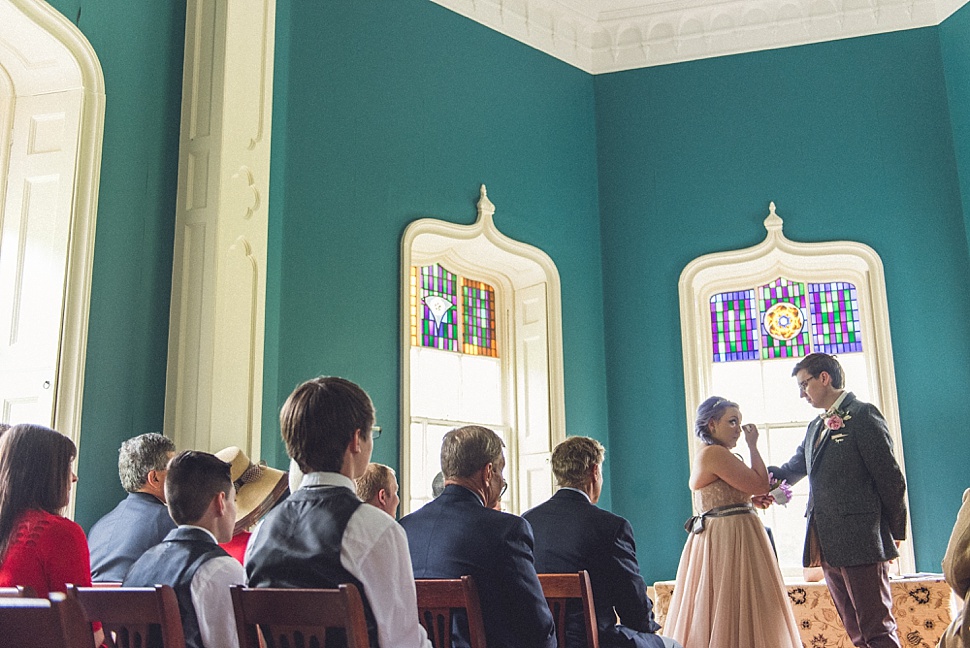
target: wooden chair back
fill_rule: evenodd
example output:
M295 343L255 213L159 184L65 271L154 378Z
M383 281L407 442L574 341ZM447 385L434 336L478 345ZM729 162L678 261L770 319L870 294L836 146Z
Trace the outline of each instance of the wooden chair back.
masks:
M478 590L471 575L467 575L457 579L419 579L415 581L420 624L425 628L434 648L451 648L452 642L453 615L456 610L463 610L467 618L469 635L468 640L471 648L487 648Z
M555 622L559 648L565 648L566 642L567 603L573 601L581 607L586 631L586 645L590 648L599 648L597 624L590 579L587 571L583 570L576 573L554 574L537 574L544 594Z
M3 645L15 646L19 648L94 648L94 639L91 627L86 621L77 600L62 593L52 593L50 599L19 597L10 597L0 598L0 635Z
M36 594L32 587L26 586L13 586L9 587L0 587L0 598L8 598L12 597L17 598L36 598Z
M343 584L337 589L292 589L231 587L231 592L240 648L260 648L260 633L263 637L267 648L286 646L328 646L327 635L333 640L335 633L345 634L347 648L368 648L369 641L363 604L357 588L351 584Z
M162 648L185 648L185 640L177 598L173 589L165 584L153 587L139 588L113 587L80 587L68 586L68 593L76 596L89 622L99 621L103 625L106 648L143 648L147 646L160 644Z

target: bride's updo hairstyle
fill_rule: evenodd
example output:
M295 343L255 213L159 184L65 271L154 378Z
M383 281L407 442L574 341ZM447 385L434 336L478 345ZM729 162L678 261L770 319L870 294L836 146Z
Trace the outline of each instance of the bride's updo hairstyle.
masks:
M697 412L694 429L696 435L705 445L712 445L716 443L715 439L710 435L710 424L720 419L728 408L738 408L737 404L727 399L716 396L712 396L706 400L698 407Z

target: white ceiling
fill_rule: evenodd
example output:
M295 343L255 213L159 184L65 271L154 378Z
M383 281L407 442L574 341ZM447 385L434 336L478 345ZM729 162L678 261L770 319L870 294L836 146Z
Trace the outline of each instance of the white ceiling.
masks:
M436 3L592 74L605 73L699 59L937 25L963 5L966 0L431 0Z

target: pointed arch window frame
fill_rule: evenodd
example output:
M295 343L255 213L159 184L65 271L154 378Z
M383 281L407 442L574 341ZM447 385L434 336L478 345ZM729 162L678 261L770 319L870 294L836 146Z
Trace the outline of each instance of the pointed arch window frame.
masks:
M876 386L872 397L888 423L896 459L906 475L896 386L884 268L881 258L871 246L852 241L796 242L784 237L782 218L777 215L775 203L771 202L764 223L767 237L760 243L747 248L705 254L688 263L679 278L679 293L689 462L691 466L697 446L693 426L696 407L711 394L713 343L710 333L710 297L715 294L765 284L778 277L809 278L812 282L847 281L855 284L860 305L860 323L866 339L866 368L871 384ZM915 573L915 555L911 531L900 549L901 568L904 573ZM908 513L907 528L913 528Z
M565 438L565 412L561 285L558 269L551 257L539 248L510 238L498 230L494 222L495 205L488 198L485 185L481 185L475 224L463 225L432 218L418 219L407 226L401 240L401 343L400 473L404 474L410 467L411 393L410 380L411 366L410 277L411 267L439 263L451 272L487 282L495 289L496 317L496 334L499 340L499 353L510 385L515 384L514 351L516 343L516 325L506 315L514 305L513 293L517 289L540 283L545 285L545 308L547 347L548 403L539 403L548 413L549 451ZM517 393L509 420L531 419L529 409L537 404L520 402L521 398ZM518 457L513 449L507 448L506 478L511 480L519 477ZM402 514L409 512L405 505L411 498L409 476L399 480ZM491 260L488 266L468 261L483 258ZM549 494L553 490L549 465ZM512 425L514 435L520 431Z

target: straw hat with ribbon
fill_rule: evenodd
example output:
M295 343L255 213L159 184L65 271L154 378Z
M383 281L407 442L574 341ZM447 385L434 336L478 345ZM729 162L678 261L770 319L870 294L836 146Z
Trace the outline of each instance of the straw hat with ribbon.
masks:
M238 534L252 526L282 498L288 487L287 473L267 466L264 461L254 464L240 448L231 446L214 453L217 457L231 466L230 472L237 492L236 506L237 510L237 518L233 534Z

